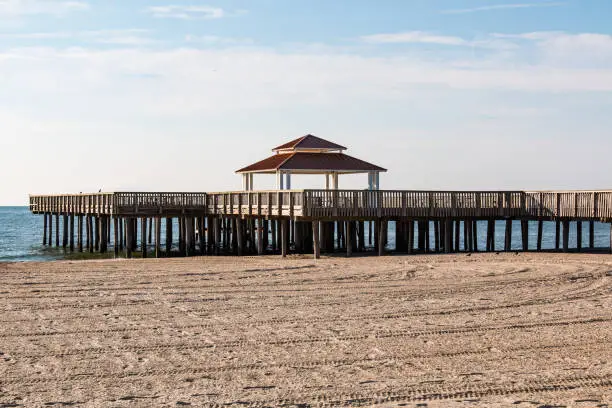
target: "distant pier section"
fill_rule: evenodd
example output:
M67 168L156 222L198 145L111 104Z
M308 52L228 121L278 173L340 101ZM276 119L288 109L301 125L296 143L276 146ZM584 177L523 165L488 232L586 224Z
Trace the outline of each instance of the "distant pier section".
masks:
M570 223L576 223L575 251L583 248L583 223L588 223L589 233L586 247L594 249L594 222L612 223L612 191L423 191L379 189L380 175L387 169L346 154L346 147L309 134L272 148L273 155L236 171L242 177L243 191L189 193L153 192L120 192L89 194L30 195L30 208L33 213L43 215L43 244L61 246L74 251L107 252L111 246L117 256L123 250L129 258L136 251L147 257L153 249L154 256L230 254L311 253L317 258L323 253L345 252L348 257L355 252L373 251L381 255L390 250L401 253L440 253L510 250L517 248L513 243L513 224L520 225L520 249L529 251L530 223L537 223L536 250L542 250L544 222L554 222L555 245L548 249L569 251ZM292 190L292 175L323 175L326 189ZM346 174L368 174L367 190L344 190L339 188L339 177ZM271 175L276 177L276 189L269 191L254 190L254 175ZM503 227L503 248L498 248L496 228L501 220ZM479 249L478 228L486 227L486 245ZM395 234L393 248L389 248L389 231Z

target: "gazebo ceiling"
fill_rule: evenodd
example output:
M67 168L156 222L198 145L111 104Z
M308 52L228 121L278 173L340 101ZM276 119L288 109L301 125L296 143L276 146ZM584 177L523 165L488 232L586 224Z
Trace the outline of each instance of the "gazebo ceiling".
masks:
M386 172L386 169L342 153L324 153L302 152L297 152L276 154L265 159L236 171L236 173L275 173L278 171L289 171L293 173L322 174L331 172L350 173L362 173L374 171L379 172Z

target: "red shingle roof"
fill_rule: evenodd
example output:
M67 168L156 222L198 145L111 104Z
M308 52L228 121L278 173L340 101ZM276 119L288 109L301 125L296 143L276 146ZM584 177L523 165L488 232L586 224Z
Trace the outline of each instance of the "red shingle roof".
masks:
M295 149L318 149L341 150L346 150L346 147L342 146L318 137L310 134L308 134L272 149L273 151Z
M279 154L274 155L268 158L236 171L237 173L252 172L274 172L278 170L305 171L336 171L349 172L386 171L386 169L342 153L320 153L294 152L293 153Z

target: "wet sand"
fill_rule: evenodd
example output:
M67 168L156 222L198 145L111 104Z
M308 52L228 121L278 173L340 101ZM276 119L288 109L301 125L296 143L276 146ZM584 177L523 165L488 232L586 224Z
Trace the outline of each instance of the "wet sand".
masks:
M0 265L0 406L42 406L130 407L143 406L358 406L455 407L490 406L539 407L543 406L602 407L612 403L612 255L484 254L467 255L309 259L269 257L242 257L141 260L73 261Z

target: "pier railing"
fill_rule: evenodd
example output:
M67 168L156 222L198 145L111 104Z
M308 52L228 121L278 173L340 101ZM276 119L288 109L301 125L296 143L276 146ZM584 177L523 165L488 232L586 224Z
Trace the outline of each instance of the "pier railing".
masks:
M612 220L612 191L540 191L532 192L512 191L490 192L449 191L337 190L273 190L269 191L244 191L201 193L163 193L129 192L55 195L30 195L30 208L33 213L98 214L127 216L140 214L157 215L187 213L247 216L274 216L320 218L330 218L425 217L429 218L462 217L482 218L493 217L562 218Z

